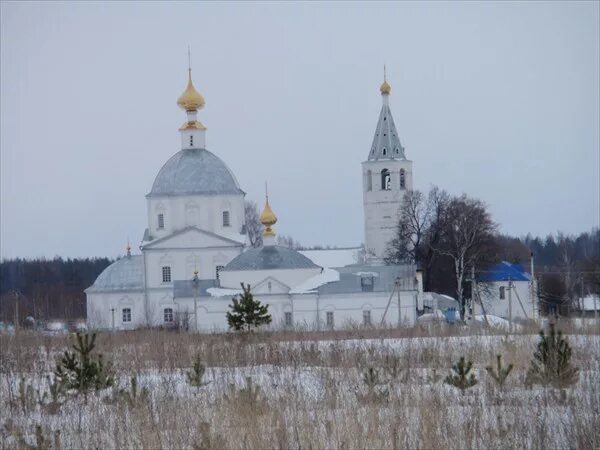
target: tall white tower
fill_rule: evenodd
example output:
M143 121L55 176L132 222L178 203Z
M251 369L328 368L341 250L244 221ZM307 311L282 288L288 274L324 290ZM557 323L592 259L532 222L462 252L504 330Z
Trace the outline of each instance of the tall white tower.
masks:
M400 142L389 105L389 99L391 88L387 81L384 68L384 81L380 88L382 99L382 106L370 151L367 160L362 163L364 219L365 225L365 248L367 261L374 263L381 263L386 254L389 242L395 237L398 225L400 208L405 192L413 188L412 161L406 159L405 151Z

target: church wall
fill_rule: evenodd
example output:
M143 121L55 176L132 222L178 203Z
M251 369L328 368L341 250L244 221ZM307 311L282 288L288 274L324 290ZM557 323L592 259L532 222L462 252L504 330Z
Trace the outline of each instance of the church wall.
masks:
M145 250L146 278L146 284L148 288L165 287L172 286L172 282L176 280L189 280L193 278L194 274L194 270L198 269L198 279L216 279L216 266L224 266L230 261L241 253L243 247L223 247L219 248L175 249L155 250L151 249ZM167 266L171 267L171 283L163 283L162 278L162 266Z
M254 286L269 277L275 278L275 279L291 288L292 288L306 280L321 273L321 267L316 268L285 270L281 269L277 270L236 271L226 271L222 272L220 278L221 286L224 287L239 289L241 282Z
M113 329L113 313L112 309L114 309L114 329L119 330L124 330L137 328L145 325L144 298L143 292L110 292L108 293L87 293L87 326L91 329ZM127 308L131 310L131 322L123 322L123 309Z
M225 236L229 234L240 234L245 221L244 210L244 195L191 195L189 196L165 197L149 197L147 201L148 226L151 235L155 238L166 236L173 232L189 226L196 226L201 229ZM230 211L230 227L223 226L223 211ZM164 229L158 229L158 213L164 214Z

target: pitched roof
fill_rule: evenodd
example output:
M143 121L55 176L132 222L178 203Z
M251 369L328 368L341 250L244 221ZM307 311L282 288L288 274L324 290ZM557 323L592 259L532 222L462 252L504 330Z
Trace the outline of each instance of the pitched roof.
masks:
M332 294L370 292L393 292L395 279L400 278L400 289L405 290L416 290L415 282L416 266L412 265L388 265L382 266L358 265L339 268L334 269L339 273L339 280L328 283L318 287L319 294ZM362 284L371 280L374 287L365 289Z
M381 109L368 159L370 161L382 159L406 159L405 154L405 149L401 145L389 105L385 101Z
M514 264L504 261L491 267L487 270L481 273L478 277L479 281L486 282L509 281L507 280L516 281L529 281L531 277L529 273L525 272L523 268L520 264Z

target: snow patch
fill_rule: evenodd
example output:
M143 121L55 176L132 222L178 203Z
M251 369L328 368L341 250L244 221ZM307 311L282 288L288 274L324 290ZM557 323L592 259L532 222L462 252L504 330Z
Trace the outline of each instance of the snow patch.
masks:
M222 288L213 287L207 289L207 292L210 296L215 297L221 297L234 296L240 294L242 294L242 290L238 289Z
M317 288L327 283L338 281L340 279L338 271L328 268L324 268L321 273L308 279L291 289L290 292L292 294L298 294L314 292Z

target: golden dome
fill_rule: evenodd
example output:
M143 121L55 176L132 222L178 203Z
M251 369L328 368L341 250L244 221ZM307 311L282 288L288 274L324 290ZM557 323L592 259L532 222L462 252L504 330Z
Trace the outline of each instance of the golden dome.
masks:
M264 209L260 216L260 221L265 227L264 236L272 236L275 234L271 228L277 221L277 217L272 210L269 204L268 197L267 197Z
M389 95L391 91L391 86L386 82L388 81L384 80L380 87L380 91L382 95Z
M191 69L189 69L189 77L187 86L185 90L182 95L178 98L177 103L181 108L187 111L194 111L203 108L205 104L205 101L202 95L198 93L193 84L191 77Z

